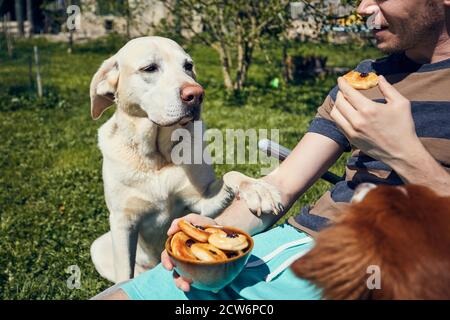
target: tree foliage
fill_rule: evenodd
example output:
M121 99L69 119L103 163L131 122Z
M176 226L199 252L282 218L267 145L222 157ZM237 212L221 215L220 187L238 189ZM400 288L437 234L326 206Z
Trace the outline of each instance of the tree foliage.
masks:
M187 29L205 44L212 47L219 53L224 79L224 84L227 89L239 91L245 84L250 66L253 60L254 49L260 44L262 38L266 35L282 32L282 29L287 27L290 19L288 14L289 0L237 0L233 1L225 0L179 0L166 2L166 6L173 15L175 19L183 28ZM195 19L200 20L201 30L197 29L194 23Z
M205 44L212 47L219 53L225 87L230 90L240 91L245 85L249 69L253 61L254 50L258 47L264 50L264 38L279 41L285 55L293 20L292 7L292 1L283 0L173 0L164 3L173 17L172 21L177 29L187 29ZM313 1L303 0L298 2L301 6L301 18L307 21L313 19L315 26L319 28L331 20L340 17L330 11L330 1L320 0ZM335 3L354 7L358 0L346 0ZM195 21L199 21L201 26L199 29Z

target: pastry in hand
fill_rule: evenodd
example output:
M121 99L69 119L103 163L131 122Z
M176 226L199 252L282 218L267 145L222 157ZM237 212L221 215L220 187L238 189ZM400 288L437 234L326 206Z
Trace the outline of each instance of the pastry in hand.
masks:
M370 89L377 86L378 84L378 78L377 74L373 72L365 73L361 73L357 71L350 71L350 72L344 75L343 78L354 88L358 90L365 90Z

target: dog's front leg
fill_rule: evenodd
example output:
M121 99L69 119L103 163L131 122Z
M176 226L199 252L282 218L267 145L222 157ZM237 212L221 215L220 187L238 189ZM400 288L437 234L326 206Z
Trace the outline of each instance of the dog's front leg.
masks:
M115 273L115 279L116 283L128 280L134 277L134 271L138 238L138 229L133 221L129 219L122 214L110 214L110 225L112 237L114 261Z
M201 212L202 215L208 216L213 218L222 213L224 209L228 207L236 196L245 200L250 210L259 216L263 213L268 213L277 214L283 210L281 202L280 194L276 188L262 181L248 177L238 172L231 171L225 174L222 179L212 182L208 187L201 200L197 203L195 212Z
M213 182L209 184L201 199L190 208L192 212L198 212L202 215L214 218L220 214L225 208L229 206L235 197L235 194L232 189L227 186L222 179Z

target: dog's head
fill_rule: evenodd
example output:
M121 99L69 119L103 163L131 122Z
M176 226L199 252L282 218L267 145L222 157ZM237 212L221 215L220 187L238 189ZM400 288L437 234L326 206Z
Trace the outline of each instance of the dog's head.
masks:
M323 294L326 299L450 299L450 219L450 198L441 197L425 187L409 185L400 187L381 186L377 187L365 186L359 189L349 210L342 215L336 223L318 234L314 248L303 257L293 264L292 269L299 277L309 280L323 290Z
M128 115L139 117L148 117L151 121L160 126L170 126L178 123L184 124L192 120L199 120L200 110L204 94L203 88L196 82L193 62L190 56L176 43L169 39L158 37L142 37L130 41L113 56L105 60L92 79L90 87L91 107L91 114L94 119L98 119L107 108L116 102Z

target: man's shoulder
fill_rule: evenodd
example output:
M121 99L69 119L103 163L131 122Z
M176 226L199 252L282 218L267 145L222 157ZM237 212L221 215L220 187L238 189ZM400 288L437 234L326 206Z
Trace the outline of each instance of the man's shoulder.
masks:
M373 72L374 70L374 63L378 60L372 59L366 59L362 61L353 69L353 70L357 71L361 73L366 73Z
M396 54L390 54L392 55L385 56L381 58L375 59L366 59L360 62L354 69L356 71L363 73L373 72L380 73L380 69L390 68L389 67L396 63L396 61L401 60L401 56Z

